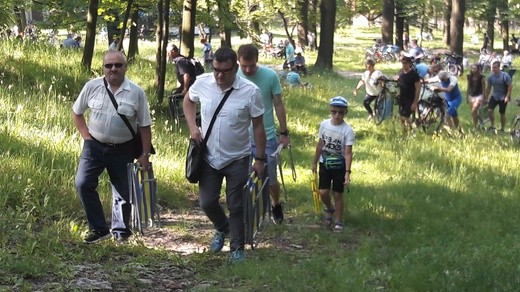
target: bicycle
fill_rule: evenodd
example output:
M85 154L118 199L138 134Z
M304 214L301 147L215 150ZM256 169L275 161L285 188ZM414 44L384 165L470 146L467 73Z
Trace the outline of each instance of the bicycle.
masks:
M463 57L454 53L445 53L446 57L442 63L444 67L444 70L450 73L450 75L454 76L458 76L462 71L462 63Z
M254 171L250 176L246 184L243 189L244 201L244 215L245 237L245 243L251 245L251 249L254 249L259 240L259 237L262 231L268 226L271 216L271 204L269 190L269 177L267 177L263 180L257 176Z
M376 125L381 125L382 121L391 115L393 111L393 103L396 103L398 101L400 94L400 89L396 80L392 80L385 77L379 80L382 82L383 89L378 96L375 101L374 112L374 118Z
M514 145L520 144L520 112L513 117L511 124L510 136L511 140ZM516 100L517 106L519 106L520 108L520 99L518 99Z
M438 132L444 124L445 120L445 103L443 99L439 94L439 93L432 90L428 87L428 84L422 84L423 87L421 97L418 103L418 111L419 115L415 122L416 122L417 127L421 127L425 133L431 132Z

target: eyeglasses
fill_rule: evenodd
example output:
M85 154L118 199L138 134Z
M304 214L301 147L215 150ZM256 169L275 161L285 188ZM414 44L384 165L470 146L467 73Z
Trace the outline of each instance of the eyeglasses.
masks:
M218 75L220 73L225 74L230 72L234 69L236 68L234 66L226 69L218 69L214 67L212 67L214 72L214 74Z
M120 63L116 63L112 64L110 63L106 63L108 64L104 64L104 67L107 69L112 69L114 66L119 69L120 68L121 68L126 64Z
M331 115L333 115L333 116L337 114L341 115L339 116L344 116L346 113L346 111L340 111L334 110L330 110Z

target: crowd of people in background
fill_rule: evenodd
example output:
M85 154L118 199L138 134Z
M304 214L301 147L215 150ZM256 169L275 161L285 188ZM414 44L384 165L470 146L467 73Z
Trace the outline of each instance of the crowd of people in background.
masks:
M427 64L422 61L426 56L423 49L419 46L417 40L412 39L408 45L409 50L401 52L400 60L402 64L402 68L394 78L398 82L400 89L400 97L398 101L400 115L403 128L407 131L412 129L413 118L417 110L417 103L420 97L422 84L431 83L430 89L439 94L443 99L446 115L445 125L450 129L454 129L463 134L460 124L458 110L463 100L462 90L459 86L458 79L463 77L461 69L458 75L445 71L445 67L441 66L440 54L434 54L429 57L431 63ZM490 38L484 33L484 41L480 51L480 57L476 63L470 65L466 57L460 63L469 68L469 73L467 77L466 102L470 105L472 123L475 129L482 127L478 120L478 109L484 106L488 106L486 114L489 121L488 131L495 133L505 133L506 121L505 113L507 105L511 99L512 83L512 76L516 70L512 68L513 56L508 49L503 50L502 55L488 49ZM382 90L381 79L382 73L375 69L375 62L372 58L365 61L366 69L352 94L356 96L359 89L363 86L367 89L363 104L368 114L368 118L372 119L374 114L371 104L377 97ZM497 106L499 107L500 120L500 127L496 129L494 111ZM486 72L489 72L489 76L485 77Z

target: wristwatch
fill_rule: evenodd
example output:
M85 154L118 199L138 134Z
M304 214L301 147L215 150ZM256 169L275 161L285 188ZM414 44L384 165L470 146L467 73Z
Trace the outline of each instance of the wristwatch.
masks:
M255 156L255 160L258 161L265 161L266 159L265 155L263 158L262 158Z
M285 131L280 132L280 135L287 136L289 135L289 130L285 130Z

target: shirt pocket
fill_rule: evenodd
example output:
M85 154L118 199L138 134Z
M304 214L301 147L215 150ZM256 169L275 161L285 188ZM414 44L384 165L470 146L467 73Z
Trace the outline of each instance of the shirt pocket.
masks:
M249 108L246 103L242 101L243 102L234 102L232 107L226 109L223 114L224 114L229 117L229 121L228 119L229 125L233 128L239 128L245 124L249 125L250 116L249 112Z
M132 101L125 100L121 100L119 103L117 111L118 113L129 117L133 117L136 113L136 104L131 102Z
M97 98L92 98L88 100L88 107L93 110L98 110L102 109L103 105L103 99Z

